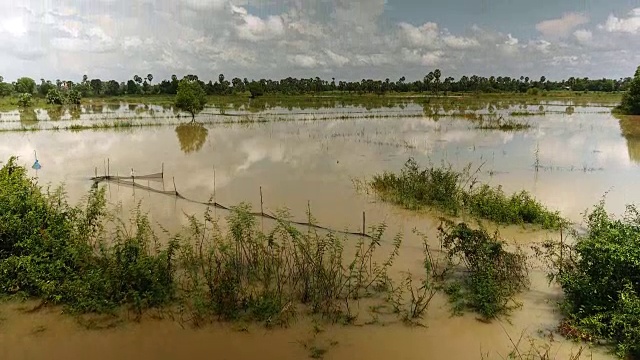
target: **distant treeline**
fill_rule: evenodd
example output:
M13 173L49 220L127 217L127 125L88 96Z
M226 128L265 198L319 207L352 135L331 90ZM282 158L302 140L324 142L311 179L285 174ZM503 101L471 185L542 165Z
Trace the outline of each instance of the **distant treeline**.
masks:
M420 93L477 92L485 93L500 92L517 92L521 93L558 90L611 92L625 91L629 88L632 78L608 79L571 78L560 81L550 81L543 76L537 81L524 76L517 78L498 76L499 77L463 76L457 80L452 77L443 78L440 69L428 73L422 80L407 82L405 76L395 81L366 79L351 82L347 81L325 80L318 77L297 79L291 77L279 80L262 79L253 80L234 78L229 82L222 73L215 81L204 82L195 75L187 75L186 78L197 81L208 95L226 95L250 92L255 97L266 93L294 95L305 94L314 94L326 92L339 92L365 94L405 93L409 92ZM28 93L46 96L50 89L67 90L77 90L83 97L133 95L176 94L179 80L176 75L156 83L152 74L148 74L145 78L137 75L124 83L113 80L90 79L86 74L80 82L65 80L52 81L41 79L39 84L31 78L23 77L12 83L5 83L0 75L0 96Z

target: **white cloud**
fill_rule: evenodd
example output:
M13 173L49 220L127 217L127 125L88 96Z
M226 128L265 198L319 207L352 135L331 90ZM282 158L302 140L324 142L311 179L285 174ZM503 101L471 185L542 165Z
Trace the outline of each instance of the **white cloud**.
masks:
M431 22L429 22L417 27L407 23L400 23L399 25L401 36L410 46L419 47L436 47L439 34L438 24Z
M82 0L0 1L0 69L7 80L22 76L77 80L86 72L91 78L126 80L134 74L151 73L158 79L194 73L209 81L222 72L228 77L254 78L311 77L329 74L339 79L396 78L406 76L408 81L422 78L427 71L439 67L445 76L479 75L528 76L536 78L542 75L552 78L571 76L629 76L640 61L640 42L630 41L629 34L640 33L635 23L640 16L640 10L635 10L619 18L614 16L600 26L574 25L585 21L587 15L573 14L538 24L542 37L498 31L473 25L467 28L449 29L427 18L422 24L412 25L398 12L393 19L385 13L386 0L282 0L262 6L255 0Z
M609 32L616 32L636 34L640 33L640 8L636 8L629 12L627 18L619 18L612 14L610 14L605 24L599 26L600 29L603 29Z
M536 29L545 36L550 37L565 37L569 35L574 28L589 22L589 18L583 14L575 13L566 13L561 18L548 20L536 24Z
M228 2L227 0L179 0L189 8L197 10L218 9L223 9Z
M0 22L0 33L5 32L12 36L17 37L21 37L25 35L28 30L24 20L22 17L14 17Z
M509 33L507 36L508 36L508 38L505 42L506 45L515 46L519 44L519 39L514 37Z
M339 67L341 67L349 63L351 61L347 57L339 55L328 49L325 49L324 51L333 64Z
M474 39L456 36L452 35L444 36L443 40L446 45L454 49L467 49L476 47L480 45L478 41Z
M280 16L270 16L265 19L249 14L245 8L234 6L232 6L232 13L236 16L237 20L235 28L239 38L255 42L256 41L275 38L283 35L285 31L283 20Z
M580 29L575 31L573 35L574 35L577 40L581 43L586 43L592 40L594 34L590 31L585 29Z
M300 54L296 54L298 55L289 56L289 62L297 66L304 68L314 68L319 66L324 65L324 63L319 61L312 56Z

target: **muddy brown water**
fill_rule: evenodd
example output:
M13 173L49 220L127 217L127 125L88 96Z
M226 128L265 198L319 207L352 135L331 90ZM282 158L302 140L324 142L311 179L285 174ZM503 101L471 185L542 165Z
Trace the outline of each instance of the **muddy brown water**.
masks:
M278 109L270 111L306 121L269 122L252 124L208 124L201 126L163 126L118 130L8 132L0 133L0 162L18 154L20 163L30 167L36 150L42 170L28 170L41 184L64 185L71 202L78 202L89 189L93 173L105 174L108 160L110 175L129 175L133 167L137 175L160 172L164 163L164 181L137 180L143 185L168 190L175 188L184 196L204 201L214 194L217 202L232 206L245 201L260 210L260 187L266 213L286 206L296 220L304 220L308 204L319 224L335 229L361 231L363 211L368 226L383 222L389 225L387 241L400 231L405 237L396 271L421 272L421 241L410 231L415 228L427 233L434 244L437 219L433 214L407 212L355 190L352 179L368 178L382 171L398 171L410 156L423 165L445 161L460 169L469 163L482 167L478 175L482 181L501 186L508 192L524 189L571 220L580 224L583 212L607 194L607 210L621 214L626 204L640 201L635 185L640 181L640 133L633 117L621 121L608 114L608 107L576 107L569 112L563 103L545 105L546 114L521 118L534 127L524 132L479 131L467 119L447 118L436 121L421 117L403 117L309 121L309 115ZM256 326L242 333L231 325L217 324L197 330L181 328L175 321L147 319L139 323L127 322L112 329L92 331L84 328L55 308L24 314L25 304L11 303L0 305L0 359L88 358L159 359L220 357L231 359L296 359L309 357L313 326L302 318L287 329L266 330ZM487 324L477 321L473 314L452 318L445 298L437 296L424 320L425 328L412 328L396 323L358 327L327 326L313 344L327 350L326 359L424 359L502 358L507 356L512 344L523 334L536 338L554 328L560 319L555 304L561 296L559 288L547 284L542 268L531 272L532 288L519 296L522 306L508 320ZM110 204L121 204L123 218L139 203L154 222L173 232L187 224L185 214L201 214L205 207L171 197L115 184L104 184ZM524 245L559 237L555 234L512 226L499 228L502 236L509 241ZM565 358L579 346L556 335L552 345L559 358ZM587 349L594 358L610 358L602 349ZM499 110L506 116L522 107L509 107ZM218 218L227 215L224 210L215 210ZM391 109L400 115L407 109ZM14 126L10 120L1 126Z

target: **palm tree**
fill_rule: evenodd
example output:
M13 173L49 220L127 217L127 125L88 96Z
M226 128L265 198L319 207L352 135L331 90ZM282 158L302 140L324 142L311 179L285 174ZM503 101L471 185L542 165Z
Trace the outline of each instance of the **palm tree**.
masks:
M433 74L434 74L435 82L434 80L436 96L438 93L440 81L441 73L440 69L436 69Z

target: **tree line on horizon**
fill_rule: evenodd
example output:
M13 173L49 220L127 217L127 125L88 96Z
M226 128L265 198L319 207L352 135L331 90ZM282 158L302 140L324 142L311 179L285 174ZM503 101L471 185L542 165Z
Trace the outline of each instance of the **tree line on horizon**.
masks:
M436 94L454 92L459 93L470 92L493 93L507 92L516 93L563 90L582 92L616 92L628 90L632 77L616 79L595 79L571 77L560 81L552 81L543 76L537 81L524 76L519 78L504 76L463 76L456 80L452 77L443 77L440 69L428 73L422 80L408 81L403 77L394 82L389 79L382 80L364 79L360 81L337 81L334 77L330 81L319 78L295 78L289 77L279 80L264 79L256 80L241 79L237 77L228 82L223 73L219 75L216 81L203 82L197 75L187 75L183 78L199 83L207 95L229 95L250 92L253 97L267 94L297 95L330 92L341 92L362 94L409 93L432 93ZM113 80L90 79L86 74L81 81L59 80L54 81L41 79L39 84L29 77L22 77L11 83L6 82L0 75L0 97L26 93L45 97L53 88L59 91L76 90L83 97L134 95L172 95L177 93L179 78L175 75L154 84L153 74L143 77L136 75L124 83Z

